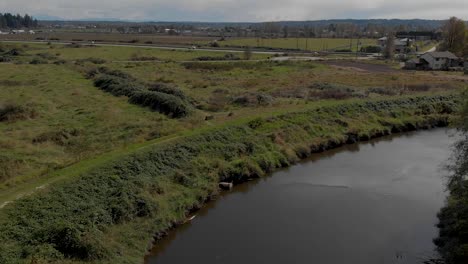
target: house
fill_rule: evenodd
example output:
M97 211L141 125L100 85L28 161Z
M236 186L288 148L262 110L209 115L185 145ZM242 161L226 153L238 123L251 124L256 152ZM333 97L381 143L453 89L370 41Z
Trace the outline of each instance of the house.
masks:
M459 59L457 56L450 52L446 51L447 52L428 52L422 55L420 58L426 62L427 62L428 68L432 70L447 70L452 67L459 67Z
M446 51L447 52L428 52L424 54L419 58L408 60L405 64L405 69L420 70L448 70L452 68L460 67L460 62L459 58L450 52Z
M14 34L21 34L25 33L25 30L12 30L11 32Z
M413 42L414 41L408 38L402 38L400 39L395 39L394 42L395 51L398 53L404 53L407 49L407 47L411 46L411 42ZM379 39L378 40L378 44L382 50L385 49L386 45L387 45L388 37L383 37Z

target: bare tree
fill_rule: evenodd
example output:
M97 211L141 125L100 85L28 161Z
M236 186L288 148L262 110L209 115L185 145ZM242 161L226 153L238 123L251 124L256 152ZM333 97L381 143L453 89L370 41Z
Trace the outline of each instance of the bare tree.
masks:
M393 59L395 50L395 38L393 33L389 33L387 37L386 44L384 50L384 57L388 59Z
M444 41L440 47L441 50L445 50L450 51L459 55L463 53L465 39L465 35L466 27L464 21L455 17L451 17L443 26L443 31Z

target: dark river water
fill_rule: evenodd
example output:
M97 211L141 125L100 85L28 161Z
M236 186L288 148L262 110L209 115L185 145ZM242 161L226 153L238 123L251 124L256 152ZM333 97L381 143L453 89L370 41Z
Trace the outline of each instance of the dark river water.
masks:
M450 147L454 140L453 133L442 128L396 136L344 147L314 156L304 162L273 174L268 177L235 187L233 191L226 193L195 214L195 219L171 232L169 236L158 243L145 261L150 264L195 263L271 264L280 263L356 264L395 263L421 263L435 255L432 240L437 234L436 223L436 214L442 206L446 195L442 168L450 153Z

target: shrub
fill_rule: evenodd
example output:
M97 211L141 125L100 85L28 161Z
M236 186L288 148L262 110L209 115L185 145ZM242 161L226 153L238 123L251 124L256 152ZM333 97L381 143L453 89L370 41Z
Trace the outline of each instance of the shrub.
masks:
M267 94L261 93L246 93L248 94L241 95L234 98L233 97L232 103L235 104L243 106L249 106L264 105L268 105L272 103L273 103L274 99L273 97Z
M14 48L7 52L6 53L5 55L15 56L19 56L23 53L22 50Z
M30 63L30 64L34 65L43 64L48 64L48 61L40 58L35 58L31 60Z
M409 91L418 92L423 92L427 91L431 89L431 85L427 84L411 84L407 86L407 88Z
M178 97L182 99L186 99L186 97L183 91L179 88L174 85L170 85L165 83L157 82L159 83L154 83L149 85L147 90L160 92L173 95Z
M67 63L67 61L65 60L61 60L63 59L54 61L54 64L58 65L62 65Z
M0 62L11 62L13 59L11 57L7 56L0 56Z
M64 146L69 144L70 140L74 137L75 137L79 136L80 132L76 129L62 129L58 131L54 131L43 133L33 139L33 143L37 144L47 142L49 141L61 146Z
M240 58L239 57L234 55L235 54L226 54L223 56L204 56L195 58L194 60L199 61L223 61L236 60L240 60Z
M102 64L106 63L106 60L100 58L96 58L90 57L91 58L80 59L76 61L76 64L82 64L88 62L95 64Z
M373 87L368 89L368 92L373 93L379 94L382 95L393 96L398 94L398 92L394 89L389 88L385 87Z
M106 74L100 74L94 81L94 85L99 88L116 96L131 96L135 92L139 90L143 89L141 85L125 78L117 76Z
M37 112L30 106L22 106L15 104L8 104L4 106L0 106L0 122L11 122L35 118L37 116Z
M130 59L132 61L159 61L161 60L157 57L151 56L141 56L135 53L134 55L133 53Z
M152 109L177 118L185 116L191 112L189 104L185 100L185 95L181 90L174 86L172 86L162 83L157 83L147 86L129 75L120 71L115 71L104 68L100 68L98 69L92 69L87 74L89 78L94 76L94 82L95 86L116 96L128 96L130 104L131 103L149 107Z
M381 53L382 51L381 47L377 46L366 46L361 48L361 52L370 53Z
M180 98L176 96L159 92L153 91L139 91L132 94L129 100L129 102L140 105L147 106L154 110L170 115L176 118L181 117L187 116L190 112L190 108L187 103Z
M84 47L80 44L76 43L70 43L72 44L68 44L63 47L70 48L80 48ZM52 40L51 38L50 40Z
M352 53L351 52L353 51L350 49L339 49L335 50L335 52Z
M338 100L350 98L357 94L355 89L352 87L337 84L323 83L315 83L308 87L314 89L308 93L308 97L311 97L321 99L336 99Z
M54 55L49 53L40 53L38 54L37 55L37 56L45 60L53 60L57 58L58 57Z

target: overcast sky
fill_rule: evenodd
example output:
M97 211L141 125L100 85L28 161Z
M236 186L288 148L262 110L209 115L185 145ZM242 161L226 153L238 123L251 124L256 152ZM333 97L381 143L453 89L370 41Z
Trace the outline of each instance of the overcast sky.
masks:
M408 18L445 19L451 16L456 16L468 20L468 0L338 0L188 0L0 0L0 12L26 13L41 17L53 17L67 19L106 19L168 21L227 21L236 22L247 21L251 22L262 21L291 20L312 20L342 18Z

